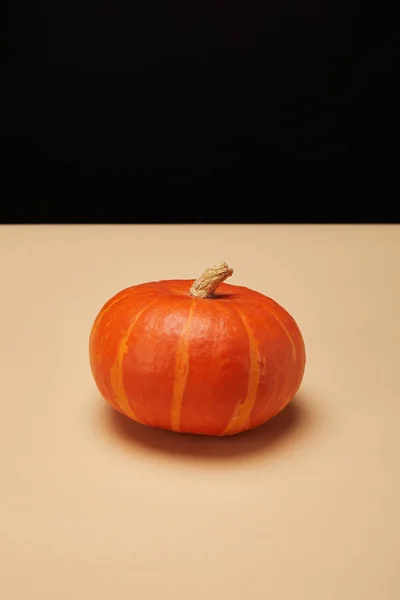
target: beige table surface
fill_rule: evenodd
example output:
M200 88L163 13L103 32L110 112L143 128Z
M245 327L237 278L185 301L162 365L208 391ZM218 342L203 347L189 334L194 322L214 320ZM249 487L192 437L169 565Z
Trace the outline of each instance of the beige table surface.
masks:
M242 226L0 226L1 295L0 306L1 416L0 599L55 600L219 600L224 599L399 600L400 596L400 242L400 226ZM88 335L96 313L110 296L131 284L167 278L193 278L219 260L226 260L235 270L231 283L252 287L276 299L295 317L304 334L308 360L303 384L294 402L272 422L250 433L227 439L201 438L151 430L135 424L113 412L97 393L88 364Z

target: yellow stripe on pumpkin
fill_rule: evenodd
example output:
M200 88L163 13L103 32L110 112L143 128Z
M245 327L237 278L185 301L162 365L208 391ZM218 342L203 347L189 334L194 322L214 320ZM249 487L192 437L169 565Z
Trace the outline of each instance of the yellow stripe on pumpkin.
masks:
M260 357L257 342L246 320L239 310L236 309L240 317L247 332L249 340L249 350L250 360L247 393L245 399L238 399L231 418L222 435L230 435L242 430L246 425L250 419L251 413L255 404L260 378Z
M91 345L95 335L96 334L101 321L111 308L120 301L132 294L132 291L127 291L125 294L117 295L117 297L112 301L105 308L103 307L98 314L92 327L90 338L90 345Z
M182 403L183 395L187 382L189 363L189 332L194 309L196 304L196 300L193 300L191 304L186 322L183 328L181 336L176 354L175 373L172 397L171 410L171 426L173 431L180 432L180 424Z
M268 309L269 313L271 314L280 325L290 342L292 349L292 355L293 361L296 361L297 355L297 353L296 346L290 333L279 317L269 308Z
M129 417L138 422L144 424L135 414L133 409L130 405L125 390L123 380L123 359L128 350L128 341L135 326L142 314L154 304L158 301L153 299L150 303L137 313L133 321L127 330L124 336L120 341L118 345L115 361L110 370L110 377L111 385L115 395L115 402L119 409Z

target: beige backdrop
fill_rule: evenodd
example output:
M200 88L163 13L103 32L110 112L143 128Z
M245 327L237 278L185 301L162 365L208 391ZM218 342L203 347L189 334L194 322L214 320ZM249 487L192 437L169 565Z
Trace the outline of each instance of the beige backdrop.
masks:
M0 597L6 600L109 600L240 600L248 597L252 600L398 600L400 596L400 468L400 396L398 383L400 366L400 226L9 226L0 228L0 309L1 421ZM207 267L224 259L236 270L229 282L251 287L276 299L295 317L304 335L308 359L304 381L298 396L280 416L258 430L229 439L207 439L151 430L135 425L112 411L97 393L88 364L88 335L97 312L107 299L122 288L145 281L169 278L195 278Z

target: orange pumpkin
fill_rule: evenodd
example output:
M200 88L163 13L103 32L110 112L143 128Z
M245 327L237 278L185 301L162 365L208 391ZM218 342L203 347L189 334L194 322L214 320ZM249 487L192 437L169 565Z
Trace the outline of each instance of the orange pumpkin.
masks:
M90 338L90 360L93 377L102 396L116 410L141 424L181 432L222 436L235 434L257 427L280 412L294 396L302 381L305 365L305 348L300 330L288 312L273 300L253 290L222 282L234 272L224 262L205 272L198 280L170 280L140 284L121 291L107 302L99 313L93 325Z

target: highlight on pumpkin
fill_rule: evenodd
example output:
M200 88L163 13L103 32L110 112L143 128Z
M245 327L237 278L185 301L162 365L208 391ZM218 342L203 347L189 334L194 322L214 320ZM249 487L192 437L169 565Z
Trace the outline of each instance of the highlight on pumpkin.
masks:
M283 410L299 389L303 378L306 360L304 341L296 321L285 309L272 299L256 291L225 283L234 271L225 262L208 269L196 280L167 280L134 285L118 293L103 306L93 323L89 344L91 372L99 392L112 408L140 424L183 433L220 436L234 435L261 425Z

